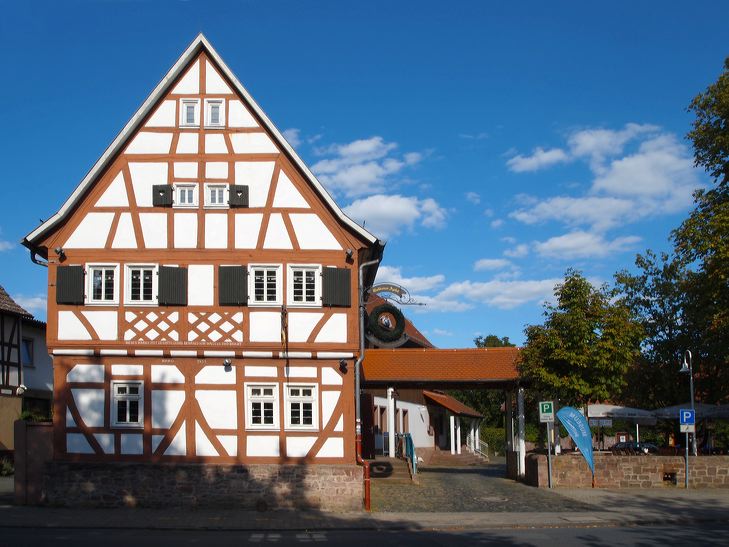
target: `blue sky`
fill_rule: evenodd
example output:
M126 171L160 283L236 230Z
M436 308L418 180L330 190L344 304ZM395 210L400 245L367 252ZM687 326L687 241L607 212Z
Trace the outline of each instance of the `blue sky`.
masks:
M610 280L616 270L632 267L636 251L669 249L668 234L691 209L691 191L709 180L694 168L684 136L692 119L684 109L694 95L715 80L729 51L729 4L710 2L614 2L594 5L584 2L450 2L189 2L18 2L4 4L0 40L5 53L0 101L7 106L2 144L4 200L0 223L0 282L19 302L44 319L45 269L32 264L18 241L43 219L53 214L196 34L202 31L347 212L388 241L380 279L403 283L425 305L404 310L438 347L468 347L475 335L493 333L522 343L524 325L541 321L542 303L569 266L579 269L597 283Z

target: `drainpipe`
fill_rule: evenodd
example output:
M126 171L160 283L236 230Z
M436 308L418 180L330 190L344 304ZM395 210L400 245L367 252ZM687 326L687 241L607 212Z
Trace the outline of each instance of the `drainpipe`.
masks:
M359 351L359 355L355 363L355 391L356 443L356 460L357 464L362 465L364 473L364 507L366 511L370 511L370 472L369 463L362 456L362 436L361 413L360 386L360 370L361 364L364 358L365 346L364 322L365 308L363 282L363 268L380 263L380 258L362 263L359 267L358 285L359 327L360 344Z

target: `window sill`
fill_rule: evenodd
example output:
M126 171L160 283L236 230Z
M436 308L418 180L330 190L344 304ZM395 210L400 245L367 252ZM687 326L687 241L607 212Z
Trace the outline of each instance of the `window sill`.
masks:
M226 126L224 125L206 125L205 124L204 129L209 130L222 130L226 129Z
M197 204L192 204L190 205L173 205L172 208L175 209L196 209L200 206Z
M216 210L214 209L221 210L226 210L230 208L229 205L211 205L208 204L204 205L204 209L211 209Z
M137 307L144 308L155 307L159 307L159 304L155 302L144 303L142 302L125 302L124 305L126 307L133 308Z
M263 308L272 308L281 307L283 303L279 302L262 303L260 302L249 302L248 305L249 308L254 308L258 307Z
M200 129L200 127L199 123L197 124L181 124L178 126L182 129Z
M112 429L115 428L127 430L134 429L142 430L144 429L144 425L140 423L141 424L122 424L112 423L111 426Z
M267 427L259 426L247 425L245 429L247 430L245 431L267 432L276 432L276 433L280 432L280 428L279 427L271 426L265 426Z
M100 302L90 301L85 302L85 306L96 307L118 307L119 303L118 299L115 301Z
M319 303L320 304L312 303L300 303L288 302L286 307L301 309L321 309L323 304Z
M319 428L312 427L296 426L286 426L284 430L284 431L295 432L320 432Z

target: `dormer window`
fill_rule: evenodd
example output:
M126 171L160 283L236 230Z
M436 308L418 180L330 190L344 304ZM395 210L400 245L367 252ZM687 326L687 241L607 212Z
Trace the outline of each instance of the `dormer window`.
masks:
M182 99L180 103L180 127L199 127L200 123L199 109L200 105L199 99Z
M205 99L205 127L210 128L225 127L225 101L222 99Z

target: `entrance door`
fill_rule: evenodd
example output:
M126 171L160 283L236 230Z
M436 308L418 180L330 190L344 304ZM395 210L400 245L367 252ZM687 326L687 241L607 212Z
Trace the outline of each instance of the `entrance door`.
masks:
M366 459L374 459L375 455L375 435L373 411L374 413L373 395L366 393L362 393L360 398L362 425L362 456Z

